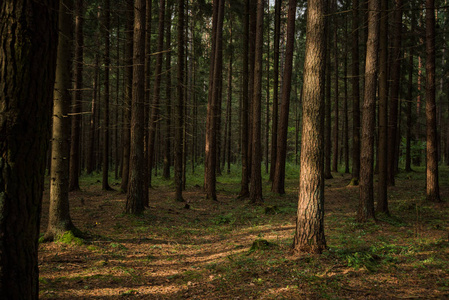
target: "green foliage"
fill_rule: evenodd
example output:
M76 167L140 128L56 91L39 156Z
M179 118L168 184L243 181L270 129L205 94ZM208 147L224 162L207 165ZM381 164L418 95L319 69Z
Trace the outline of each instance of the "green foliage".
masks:
M79 246L84 244L84 240L80 238L76 237L72 231L67 231L62 234L58 236L55 238L55 242L63 243L69 245L74 244Z
M235 223L236 220L235 215L234 217L232 213L231 213L224 215L220 215L212 219L213 224L218 225L231 224Z

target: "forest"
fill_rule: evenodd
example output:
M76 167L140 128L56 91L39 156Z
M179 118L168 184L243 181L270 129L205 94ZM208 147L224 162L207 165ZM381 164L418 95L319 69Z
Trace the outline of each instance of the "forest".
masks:
M449 35L448 0L124 0L4 0L0 2L0 299L449 299Z

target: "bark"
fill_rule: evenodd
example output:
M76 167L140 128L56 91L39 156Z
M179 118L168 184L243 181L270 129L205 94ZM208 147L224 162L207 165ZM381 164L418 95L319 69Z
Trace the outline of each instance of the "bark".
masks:
M207 199L216 200L216 183L217 151L216 144L218 139L217 135L218 125L217 118L218 112L221 108L219 105L219 99L221 92L222 68L222 30L224 15L224 0L217 0L213 2L214 8L214 14L215 20L212 29L213 30L211 60L211 65L209 87L209 98L207 110L206 131L206 144L205 153L206 157L205 172L205 186L204 186Z
M96 163L95 158L95 148L97 121L97 91L98 87L99 67L99 55L96 53L95 58L94 74L93 85L92 97L91 106L91 111L89 127L89 131L88 146L86 162L86 173L89 175L94 171Z
M333 26L334 62L334 111L334 120L333 143L333 151L332 172L338 172L339 143L339 85L339 79L338 68L339 64L338 55L338 28L337 17L335 14L332 19L333 19ZM334 13L337 13L338 9L336 0L333 0L333 5L332 3Z
M52 161L50 176L50 199L49 220L47 229L45 235L45 240L53 240L67 231L75 229L70 216L69 209L69 161L67 158L70 154L70 120L68 116L71 104L72 96L70 91L72 87L71 81L72 57L73 18L71 13L73 8L73 1L60 1L59 20L59 29L60 35L58 43L56 68L54 96L51 157ZM79 9L80 1L77 1L77 24L79 21Z
M379 13L380 9L379 0L369 0L368 5L368 34L366 48L365 81L362 121L361 152L360 189L359 205L356 219L360 222L366 222L368 219L375 218L374 209L373 180L374 146L375 116L376 91L377 87L378 60L379 38Z
M379 43L379 97L378 120L379 124L378 147L378 167L379 171L378 180L378 192L377 211L380 212L388 213L387 183L388 173L388 141L392 142L388 138L388 70L387 72L388 64L388 0L381 0L381 17Z
M54 85L58 27L58 1L18 1L0 1L0 154L0 295L0 299L38 299L38 241L46 159L50 130L53 91Z
M152 59L151 55L152 51L151 44L152 22L152 0L146 0L145 25L145 32L144 55L145 66L144 70L145 76L144 90L145 88L144 118L143 122L144 126L144 160L146 168L144 168L144 177L145 175L144 184L144 202L146 206L149 206L149 188L151 185L151 172L149 144L150 135L148 126L149 122L150 114L150 102L151 94L150 96L151 84L151 67Z
M283 79L282 92L281 108L279 124L279 128L277 136L277 149L275 174L274 175L272 187L272 192L280 194L285 194L285 169L287 149L287 142L288 122L290 102L291 85L292 77L293 56L295 35L296 2L296 0L289 0L289 4L287 26L287 38L284 73Z
M406 148L405 171L407 172L412 172L411 163L411 149L412 127L412 114L413 92L413 82L414 62L412 48L410 48L409 53L409 63L408 86L407 104L406 109ZM413 46L413 41L411 40L410 46ZM412 25L412 31L414 31L414 25ZM413 24L414 19L412 16L412 24Z
M348 97L349 99L348 92L348 43L345 43L345 50L344 48L345 53L344 60L344 97L343 110L344 118L343 141L344 145L343 147L344 151L344 155L345 173L348 174L350 173L349 164L350 164L349 159L349 128L348 105ZM349 39L347 31L348 27L347 21L348 15L345 18L345 36Z
M225 139L225 147L227 155L226 159L227 163L227 174L230 174L231 156L231 139L232 133L231 135L232 129L231 131L232 125L232 95L233 91L232 87L233 65L233 53L230 54L228 69L228 77L227 98L226 119L226 123L227 127ZM232 39L232 31L231 33L231 41ZM225 159L222 160L225 161Z
M350 185L359 185L360 167L360 94L359 71L359 22L359 0L352 0L352 49L352 85L353 115L353 122L352 137L353 141L352 154L352 177Z
M103 32L103 36L105 45L104 60L104 97L103 101L104 105L103 118L103 149L102 172L102 190L112 190L108 183L109 167L109 149L110 145L109 132L109 116L110 88L110 81L109 77L110 69L110 35L109 33L111 28L110 15L110 0L104 0L104 6L103 27L102 25Z
M325 30L326 24L325 18L327 5L326 0L308 1L308 6L305 56L304 69L303 100L303 117L299 193L295 235L294 236L293 249L300 252L320 253L326 249L326 244L324 232L324 145L324 130L322 121L324 109L324 91L326 44Z
M174 146L175 156L174 167L175 195L176 201L184 201L182 194L182 188L183 184L182 180L183 166L183 159L182 155L183 147L183 129L184 97L184 89L183 85L184 79L184 31L185 27L184 20L184 0L178 0L178 26L177 35L178 45L177 52L178 50L177 59L177 99L175 107L175 135Z
M130 131L131 113L132 93L133 71L133 39L134 7L133 0L127 0L126 23L126 33L125 56L126 67L125 68L125 88L124 111L122 142L123 151L122 154L122 179L120 188L121 192L126 193L128 189L129 177L130 151Z
M83 51L84 47L83 38L83 10L81 1L77 0L76 5L75 43L74 70L74 91L72 117L71 115L72 125L70 151L70 165L69 188L70 191L79 190L80 158L80 150L81 118L83 73ZM68 46L71 48L72 45Z
M396 149L399 142L397 138L398 130L398 113L400 78L401 52L401 43L402 21L402 0L395 0L394 21L392 54L391 77L392 84L391 85L391 89L389 106L388 135L388 183L390 186L394 186L395 182L394 178L396 173Z
M172 137L171 132L171 117L172 119L171 112L172 108L171 101L171 90L172 86L171 81L171 50L171 28L172 24L171 19L172 13L169 5L167 10L166 47L165 47L168 51L166 55L165 76L166 74L166 101L165 132L163 166L163 176L166 180L170 178L171 154L171 141Z
M270 181L274 180L275 171L276 167L277 143L278 123L278 109L279 71L279 59L280 53L279 48L280 40L281 10L282 0L275 0L275 18L274 41L274 47L273 70L273 93L272 116L272 124L271 147L271 162L270 177Z
M131 152L130 159L129 182L125 212L130 214L139 215L143 213L146 200L145 193L145 167L144 142L144 104L143 100L145 96L145 18L146 0L136 0L134 4L134 27L133 50L133 71L131 123Z
M249 118L249 89L248 91L249 83L249 20L250 0L246 0L244 17L243 20L244 31L243 38L243 55L242 78L242 98L241 121L241 149L242 173L241 188L239 194L239 198L243 199L249 196L249 158L248 154L249 150L249 130L248 126Z
M326 89L325 93L326 95L324 124L325 128L325 142L324 149L325 153L324 172L324 179L332 179L333 177L331 173L331 166L332 146L331 139L332 135L331 110L332 103L331 102L331 72L330 45L331 40L330 38L330 34L327 34L327 39L326 60L326 78L325 85ZM327 27L329 28L330 21L327 21L328 23ZM328 6L331 1L328 1Z
M250 203L257 204L263 202L262 193L262 187L261 164L262 159L261 142L261 112L262 90L262 63L263 41L263 27L264 5L263 0L257 0L256 34L255 39L255 50L254 81L254 86L252 102L252 139L251 172L250 195Z
M151 104L151 115L149 127L148 152L149 162L149 170L148 174L149 176L148 183L151 187L151 177L152 169L155 163L155 137L156 129L159 123L160 107L160 94L161 90L162 70L163 49L165 17L165 0L159 0L159 18L158 29L157 50L155 70L154 80L153 100Z
M426 197L427 201L435 202L439 202L441 201L439 189L438 166L437 136L436 115L435 88L435 9L434 0L426 0L426 141Z

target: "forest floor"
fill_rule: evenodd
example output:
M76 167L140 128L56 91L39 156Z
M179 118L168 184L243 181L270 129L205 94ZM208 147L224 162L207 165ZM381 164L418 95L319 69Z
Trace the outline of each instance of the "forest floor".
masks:
M238 175L223 175L218 178L218 202L207 201L200 186L202 181L201 172L189 179L184 195L190 206L174 201L173 182L156 178L150 193L150 206L141 218L123 214L127 196L116 191L101 192L100 176L83 176L81 190L70 194L71 216L76 226L91 237L82 240L66 234L55 243L39 243L40 299L341 299L449 299L449 169L443 169L440 174L441 192L444 203L425 203L425 175L423 169L412 173L399 173L395 187L388 188L391 216L377 215L377 221L361 224L355 221L359 191L357 187L346 186L350 179L350 174L333 173L334 178L325 182L325 233L329 249L320 255L294 254L290 249L295 228L295 218L297 206L298 178L295 170L289 173L285 196L280 196L270 193L270 185L265 177L264 195L265 203L261 206L252 206L248 202L235 199L240 187ZM48 220L48 190L44 195L41 232L45 230ZM110 179L112 186L118 190L119 180Z

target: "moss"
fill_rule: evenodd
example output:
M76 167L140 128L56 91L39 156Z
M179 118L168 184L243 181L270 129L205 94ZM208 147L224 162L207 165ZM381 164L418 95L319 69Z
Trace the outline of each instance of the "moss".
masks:
M58 242L63 243L68 245L73 244L78 245L82 245L84 244L84 240L80 238L76 237L76 235L71 231L67 231L60 235L55 238L55 242Z

